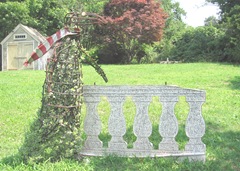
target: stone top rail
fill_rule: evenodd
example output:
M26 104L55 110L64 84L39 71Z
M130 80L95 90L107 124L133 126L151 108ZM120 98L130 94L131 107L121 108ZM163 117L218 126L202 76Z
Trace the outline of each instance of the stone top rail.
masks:
M174 95L181 96L187 96L192 97L194 96L198 98L194 100L201 101L205 101L205 95L206 95L205 91L196 89L186 89L175 86L154 86L156 85L150 86L152 85L146 86L139 86L141 85L135 86L128 86L122 85L124 86L119 85L107 86L99 86L93 85L95 86L85 86L83 87L84 97L97 96L95 95L106 96L115 96L120 95L127 96L125 95L134 96L144 95L153 96L176 96Z

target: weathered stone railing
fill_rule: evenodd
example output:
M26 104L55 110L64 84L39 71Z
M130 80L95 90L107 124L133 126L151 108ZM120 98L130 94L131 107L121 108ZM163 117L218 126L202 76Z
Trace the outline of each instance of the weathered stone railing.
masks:
M201 137L205 134L205 123L201 113L201 107L205 100L205 92L200 90L185 89L174 86L85 86L83 90L84 94L84 100L86 105L87 111L84 123L84 130L87 136L84 146L81 152L82 155L87 155L98 156L112 154L123 156L150 157L163 157L170 156L188 158L191 160L198 160L205 161L206 145L201 141ZM179 151L178 143L174 140L178 132L178 121L174 113L174 109L175 105L178 101L179 96L185 96L190 108L186 123L185 131L189 140L183 151ZM152 126L148 114L148 108L153 96L158 96L162 105L162 112L159 123L159 134L161 135L162 139L157 150L153 149L153 145L148 138L152 133ZM137 138L133 145L132 149L127 148L127 144L123 138L126 132L126 124L122 107L127 96L131 96L136 106L136 112L133 126L133 132ZM101 131L101 121L97 111L97 106L101 100L101 96L106 96L111 107L111 111L108 124L108 129L111 139L108 143L108 147L104 149L102 142L98 137Z

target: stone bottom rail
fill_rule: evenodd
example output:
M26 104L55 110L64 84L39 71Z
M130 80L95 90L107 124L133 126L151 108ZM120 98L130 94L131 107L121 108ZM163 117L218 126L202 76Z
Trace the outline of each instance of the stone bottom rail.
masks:
M98 156L114 154L115 155L133 157L173 157L188 158L192 161L205 161L206 151L206 147L201 139L205 133L205 123L201 111L202 105L205 101L205 91L190 89L186 89L175 86L84 86L83 91L84 101L86 105L87 111L84 123L84 131L87 135L81 155ZM185 133L189 139L184 150L180 151L175 138L178 133L178 121L175 115L174 110L175 104L178 102L179 96L185 96L186 100L189 105L189 111L185 126ZM162 105L162 113L159 119L159 133L163 140L159 144L158 149L153 149L153 144L149 141L149 137L152 133L152 125L148 115L148 107L152 100L152 96L158 96ZM137 138L133 144L133 148L127 148L127 142L124 141L123 136L127 133L126 124L123 112L123 105L125 98L131 96L136 106L136 111L133 126L133 130L134 134ZM108 147L103 147L103 143L98 137L101 131L101 121L97 111L97 107L100 101L102 96L106 96L111 107L111 111L108 123L108 129L111 139L108 143Z

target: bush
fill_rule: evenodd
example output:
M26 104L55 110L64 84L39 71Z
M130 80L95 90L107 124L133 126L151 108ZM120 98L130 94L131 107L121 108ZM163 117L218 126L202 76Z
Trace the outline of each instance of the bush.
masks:
M173 51L175 57L173 58L176 60L181 60L187 62L193 62L206 61L213 62L221 61L224 57L224 50L225 49L221 48L222 41L224 37L224 32L221 30L212 26L203 26L205 27L200 27L188 29L182 36L180 39L176 41L175 47Z
M98 62L98 63L103 64L113 64L124 63L124 56L126 56L126 52L117 44L108 44L108 45L101 48L97 50Z

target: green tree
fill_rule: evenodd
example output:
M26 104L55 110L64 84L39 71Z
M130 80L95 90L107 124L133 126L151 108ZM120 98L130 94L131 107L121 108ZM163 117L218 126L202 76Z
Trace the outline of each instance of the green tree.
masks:
M1 2L24 2L26 0L1 0Z
M23 2L8 2L4 3L0 2L0 22L2 27L0 27L0 40L4 39L19 23L26 24L28 23L29 16L28 13L29 12L27 7L25 3Z
M225 30L225 45L224 49L225 51L225 55L224 59L225 61L234 62L240 62L240 1L238 0L207 0L207 2L210 2L218 5L220 9L221 19L220 21L222 29Z
M208 2L218 5L221 11L220 10L221 16L223 21L226 20L225 16L226 18L229 14L229 13L232 9L234 7L238 5L240 5L240 1L238 0L205 0Z
M6 36L20 23L30 26L37 29L37 30L46 35L50 35L54 33L59 28L63 27L64 17L69 10L70 6L67 2L67 0L61 0L66 3L61 3L57 0L22 0L21 2L15 1L0 2L0 23L5 26L0 28L0 39L2 39ZM76 0L72 0L74 5Z
M46 35L50 35L56 32L56 30L62 28L64 24L63 25L65 15L68 11L68 7L64 6L57 1L59 0L26 0L27 5L29 10L29 16L31 17L29 21L29 26L31 26L46 34Z
M226 36L227 43L225 48L226 52L225 60L232 62L240 62L240 5L235 5L230 11L228 15L228 17L226 17L226 23L227 27Z
M168 17L166 21L166 24L164 30L164 37L169 40L170 39L176 39L185 29L186 24L182 22L182 17L186 15L186 13L180 6L179 2L173 2L170 0L161 0L163 9L165 10L168 15Z
M176 45L174 51L175 56L174 59L176 60L180 60L186 62L191 62L208 61L212 62L213 61L223 61L224 51L222 47L223 44L221 43L224 38L224 33L222 30L212 26L202 26L195 28L189 27L179 40L176 43Z
M102 14L103 10L104 5L110 0L78 0L77 2L83 6L85 11L96 13L100 14L101 12Z
M179 3L177 2L173 2L170 0L161 0L161 5L164 10L168 14L168 18L167 18L164 30L164 35L162 40L153 44L153 48L154 52L158 54L158 56L154 55L152 56L155 56L154 62L157 62L161 60L166 60L167 58L171 59L175 56L174 52L175 44L184 32L185 32L186 28L186 24L182 21L182 17L186 15L186 12L181 8Z
M214 16L211 16L209 17L204 20L204 25L207 26L216 26L216 28L219 24L218 25L219 20Z
M107 0L58 0L58 3L62 5L60 6L66 7L71 10L77 11L81 11L81 10L89 12L98 13L98 14L102 13L104 5L109 1Z

